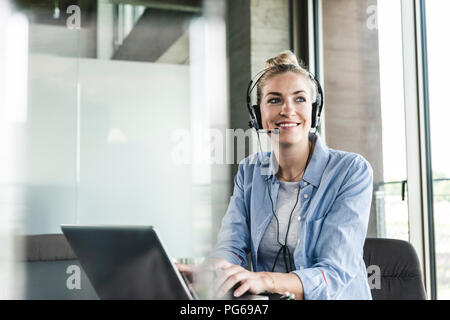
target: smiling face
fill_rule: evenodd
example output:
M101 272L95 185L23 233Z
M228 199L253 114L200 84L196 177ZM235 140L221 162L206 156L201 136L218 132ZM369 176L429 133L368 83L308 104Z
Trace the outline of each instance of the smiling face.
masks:
M276 75L267 80L261 90L261 117L264 128L269 129L279 128L280 132L279 141L280 145L290 145L300 143L303 141L308 141L308 136L311 126L312 102L312 96L313 90L304 75L291 72L288 72Z

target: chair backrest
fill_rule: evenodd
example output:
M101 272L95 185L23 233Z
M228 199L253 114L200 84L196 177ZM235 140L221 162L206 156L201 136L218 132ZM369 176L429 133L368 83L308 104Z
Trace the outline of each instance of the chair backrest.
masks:
M63 234L44 234L42 235L30 235L24 236L22 241L24 252L22 263L26 278L24 285L24 299L30 299L82 300L94 300L99 299L91 284L77 260L76 256L65 238ZM79 288L75 288L68 286L67 282L70 281L71 271L74 267L79 268L80 274Z
M371 287L372 298L375 300L426 300L426 295L423 283L421 269L417 254L413 246L409 242L395 239L389 239L367 238L364 245L364 260L368 268L375 270L379 267L380 275L379 288ZM374 275L368 274L369 279ZM375 266L375 268L370 268L370 266Z

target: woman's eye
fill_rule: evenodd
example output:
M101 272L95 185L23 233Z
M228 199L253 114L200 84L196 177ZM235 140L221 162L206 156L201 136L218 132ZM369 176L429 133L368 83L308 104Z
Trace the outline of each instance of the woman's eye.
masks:
M278 98L271 98L273 99L269 99L268 102L270 104L275 104L280 102L280 99Z
M306 102L306 99L303 97L297 97L296 100L298 102Z

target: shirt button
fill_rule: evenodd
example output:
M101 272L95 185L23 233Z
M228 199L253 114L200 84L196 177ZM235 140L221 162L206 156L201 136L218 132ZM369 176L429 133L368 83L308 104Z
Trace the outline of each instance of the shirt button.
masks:
M304 197L305 199L308 198L308 194L304 194Z
M301 219L300 215L298 218L299 222Z

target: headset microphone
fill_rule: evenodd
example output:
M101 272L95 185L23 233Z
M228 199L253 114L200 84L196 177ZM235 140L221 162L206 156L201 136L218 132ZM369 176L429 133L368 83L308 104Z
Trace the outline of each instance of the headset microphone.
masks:
M280 133L280 129L279 128L275 128L275 129L268 130L262 129L258 130L258 133L273 134L278 134Z

